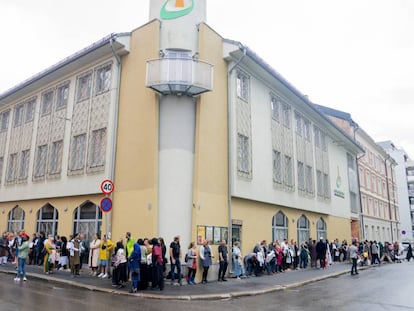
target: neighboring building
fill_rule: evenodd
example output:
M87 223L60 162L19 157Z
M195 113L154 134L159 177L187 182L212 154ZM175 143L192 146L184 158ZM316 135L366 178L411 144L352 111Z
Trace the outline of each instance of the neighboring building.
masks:
M397 162L391 157L354 121L349 113L318 105L314 105L317 109L326 115L352 137L365 150L365 154L358 158L358 167L359 185L361 205L360 215L361 223L361 233L360 237L364 239L390 242L401 239L400 230L400 215L397 191L396 168Z
M216 245L222 238L242 241L244 254L249 252L258 240L292 239L302 241L311 238L348 239L352 238L350 222L358 221L358 192L355 159L364 152L357 143L314 107L312 103L250 49L237 42L225 40L205 23L205 1L179 1L151 0L150 22L128 33L109 36L13 88L0 96L0 211L5 217L0 218L0 227L12 230L43 231L68 235L75 231L91 234L98 231L111 233L113 239L121 238L127 230L135 237L163 236L168 242L177 234L181 235L183 248L192 240L199 242L206 238ZM111 198L114 206L110 212L102 213L98 205L105 196L101 193L100 184L105 179L113 180L115 185Z
M404 150L395 146L390 140L376 143L379 145L398 163L395 169L396 173L396 182L398 190L398 196L400 219L401 224L400 231L402 240L412 241L414 239L413 234L413 212L412 205L414 208L414 164Z

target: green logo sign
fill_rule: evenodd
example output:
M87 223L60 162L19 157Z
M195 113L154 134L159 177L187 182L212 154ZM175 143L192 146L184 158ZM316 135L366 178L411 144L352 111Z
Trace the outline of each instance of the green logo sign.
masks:
M186 4L185 5L184 0L166 0L166 1L162 8L160 13L160 17L167 20L170 19L175 19L184 16L188 14L193 10L194 6L194 0L188 0Z

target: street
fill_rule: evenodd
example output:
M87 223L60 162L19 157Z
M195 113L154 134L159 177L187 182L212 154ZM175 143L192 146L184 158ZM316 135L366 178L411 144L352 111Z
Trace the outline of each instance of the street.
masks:
M84 311L89 310L189 310L193 311L204 310L328 310L414 310L413 285L408 281L414 279L414 262L398 264L391 264L374 267L360 272L359 276L352 276L348 274L288 290L274 292L269 294L217 301L204 300L200 301L183 301L144 299L137 297L101 293L74 287L68 287L41 280L30 279L26 282L14 283L12 275L0 274L0 311L22 310L39 311L57 310L61 311L72 310Z

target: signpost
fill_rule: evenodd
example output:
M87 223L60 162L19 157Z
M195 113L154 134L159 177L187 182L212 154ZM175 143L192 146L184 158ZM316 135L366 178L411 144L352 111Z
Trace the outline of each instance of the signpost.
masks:
M109 196L114 190L114 185L112 181L108 179L107 179L103 181L102 180L100 187L101 191L105 194L105 197L101 200L100 204L100 208L101 210L105 215L106 231L105 236L106 234L106 241L109 239L108 232L109 231L108 214L112 209L113 205L111 198ZM106 257L109 259L108 252L108 247L106 247ZM108 261L108 271L109 269L109 260Z

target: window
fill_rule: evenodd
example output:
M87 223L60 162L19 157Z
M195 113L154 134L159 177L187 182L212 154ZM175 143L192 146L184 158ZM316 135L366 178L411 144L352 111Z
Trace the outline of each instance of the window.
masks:
M371 190L371 177L369 172L367 170L366 175L366 188L369 190Z
M61 169L62 154L63 146L63 141L61 140L59 141L53 142L51 147L49 164L48 173L51 174L55 174L60 173Z
M317 222L316 226L317 228L317 240L319 241L321 238L326 239L327 239L326 223L321 217Z
M84 203L75 209L74 214L74 223L73 232L81 232L86 234L86 240L92 240L95 233L101 231L102 219L102 212L98 205L94 204L95 203L89 201L85 201Z
M91 87L92 76L91 73L88 73L78 78L77 89L77 102L79 102L87 99L90 97Z
M105 128L97 130L93 131L92 130L92 135L90 144L89 161L89 166L92 167L103 166L105 161L106 141L106 128Z
M7 182L11 182L15 181L17 172L16 173L17 169L18 154L16 153L12 153L14 154L10 154L9 159L7 177Z
M238 72L237 77L237 83L236 87L237 95L238 97L243 99L247 101L248 99L249 82L249 78L244 74L240 72Z
M248 137L241 134L238 134L238 170L245 173L249 173L249 139Z
M84 168L85 154L86 134L82 134L80 135L74 136L72 142L72 147L70 157L70 164L69 169L72 170L79 170Z
M305 174L304 163L299 161L298 161L297 165L298 165L297 169L298 179L298 189L304 191L305 189Z
M325 173L324 175L323 173L323 178L324 194L325 198L330 198L330 188L329 175Z
M21 207L17 206L16 206L9 212L8 219L8 226L7 231L12 232L17 232L23 230L24 228L25 213L23 209Z
M47 145L42 145L37 147L37 152L35 165L34 172L34 176L37 177L41 177L45 175L46 166L47 158Z
M321 139L321 147L324 152L328 151L327 150L327 146L326 135L325 133L321 131L320 133Z
M51 90L46 92L42 95L41 114L43 116L50 114L51 112L53 101L53 93L55 93Z
M20 162L19 171L19 179L24 180L22 179L27 179L28 175L29 166L30 154L30 150L25 150L21 152Z
M299 245L301 245L302 242L308 241L310 236L309 229L309 220L303 215L298 219L297 224L298 244Z
M2 182L3 166L4 162L4 157L0 157L0 185Z
M50 204L47 204L44 206L38 211L37 216L37 232L45 232L46 236L51 235L56 235L58 226L58 210Z
M285 155L285 185L291 187L293 186L293 169L292 158L289 156Z
M110 89L111 81L111 64L106 66L98 69L96 73L96 77L95 94L99 94L107 91Z
M274 241L278 240L279 241L283 241L283 240L288 238L288 218L282 212L278 212L277 214L273 216L272 221L272 240Z
M295 113L296 129L296 134L301 137L302 137L302 118L300 114L296 112Z
M14 127L17 127L21 125L23 120L24 106L24 104L21 104L17 106L16 107L14 110Z
M290 129L291 127L291 108L289 104L283 103L282 110L283 108L283 124L285 127Z
M315 146L316 148L320 148L321 147L320 136L320 131L318 127L314 126L314 140Z
M62 108L67 106L69 94L69 83L66 84L59 87L58 87L57 91L56 110L58 110Z
M322 172L319 170L316 171L317 183L317 195L322 197L323 195L323 189Z
M305 170L305 174L306 190L308 193L313 194L314 192L314 185L313 170L312 166L307 165Z
M30 122L33 121L34 117L35 105L35 101L34 99L29 101L26 104L26 122Z
M0 114L0 132L6 131L8 128L8 124L9 120L10 110L9 110Z
M276 121L276 122L280 122L280 103L276 97L272 97L271 102L272 119Z
M281 158L281 154L279 151L273 150L273 181L280 184L282 183L282 169Z
M306 141L311 142L311 124L309 120L304 119L304 137Z

